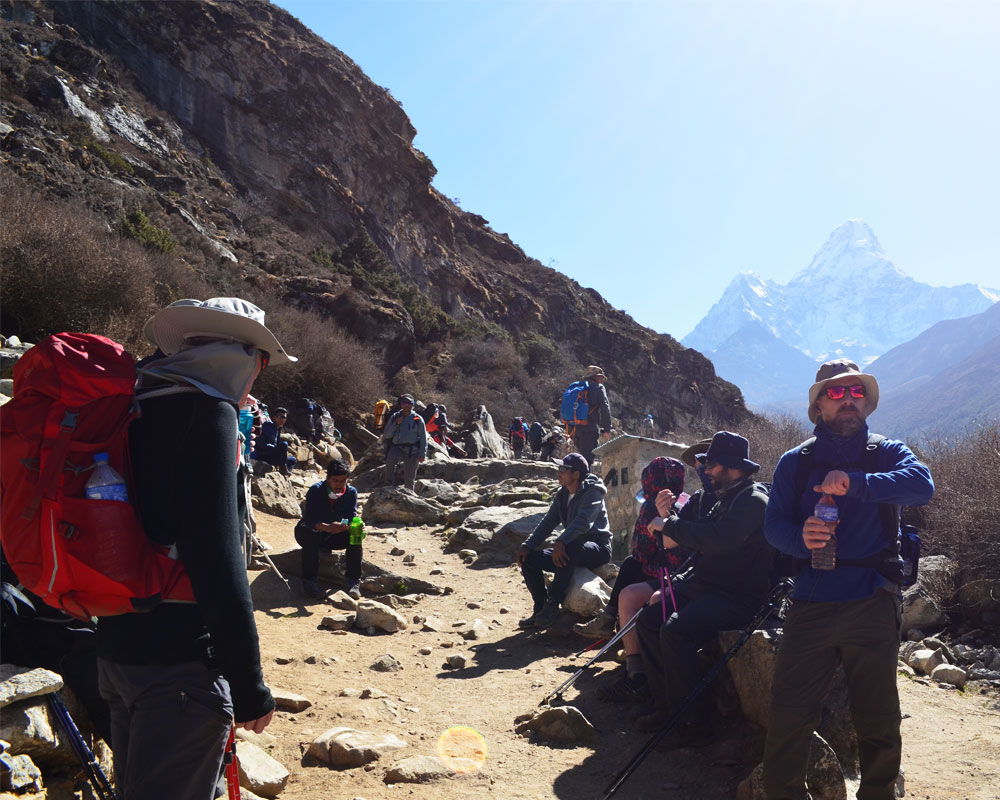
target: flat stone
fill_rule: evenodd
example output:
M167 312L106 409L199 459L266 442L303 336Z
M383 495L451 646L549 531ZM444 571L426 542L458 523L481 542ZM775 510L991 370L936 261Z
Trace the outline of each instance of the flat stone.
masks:
M353 628L356 622L357 616L356 612L350 612L346 613L324 616L320 623L319 627L323 629L337 631L345 631Z
M303 711L312 705L311 701L300 695L283 689L271 687L271 693L275 700L277 708L288 711L295 712Z
M245 786L258 795L269 798L274 798L284 789L288 781L290 773L284 766L253 743L241 741L236 745L241 787Z
M407 742L392 734L380 734L360 731L349 727L336 727L326 731L309 745L308 754L332 766L344 768L359 767L377 760L387 754L407 747Z
M960 667L948 664L940 664L932 670L930 676L933 680L960 688L964 687L967 680L967 672Z
M407 629L407 623L403 617L392 608L372 600L363 599L358 604L355 625L360 628L367 628L371 627L391 633Z
M383 778L385 783L400 783L423 784L445 779L457 774L451 770L438 757L425 755L407 757L399 761L388 768Z
M380 672L397 672L402 670L402 666L396 658L390 654L385 654L380 656L371 664L370 669Z
M0 664L0 709L14 702L55 692L61 690L64 684L61 676L54 672L40 668L28 668L7 664Z

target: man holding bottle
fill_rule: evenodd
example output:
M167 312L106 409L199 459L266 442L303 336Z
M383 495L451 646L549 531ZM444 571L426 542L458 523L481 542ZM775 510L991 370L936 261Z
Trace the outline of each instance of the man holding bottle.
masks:
M858 735L861 781L857 796L863 800L892 800L901 757L900 710L896 682L901 593L896 541L899 531L898 506L929 503L934 487L928 468L901 442L870 435L865 419L878 407L878 382L846 358L823 363L809 392L808 418L816 424L815 438L784 454L777 465L765 519L765 536L779 551L796 558L799 565L774 675L771 711L764 756L764 784L768 800L804 800L808 795L805 782L810 737L820 717L821 705L833 672L840 663L846 671L853 721ZM828 496L836 506L836 521L825 521L821 512L830 510ZM837 552L828 552L833 540Z
M350 466L342 459L334 459L328 464L326 479L313 485L307 492L303 516L295 527L295 538L302 549L301 554L303 593L306 597L315 598L323 597L324 593L318 583L319 557L320 550L345 549L345 575L348 594L355 599L361 598L360 582L363 551L362 544L363 534L357 514L358 491L348 483Z

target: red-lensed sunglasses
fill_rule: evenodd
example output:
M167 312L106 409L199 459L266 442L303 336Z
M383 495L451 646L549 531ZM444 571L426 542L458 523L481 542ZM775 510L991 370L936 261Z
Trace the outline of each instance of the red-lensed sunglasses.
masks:
M860 399L866 397L866 387L862 384L855 384L848 386L829 386L824 389L825 395L831 400L842 400L849 391L851 397L855 399Z

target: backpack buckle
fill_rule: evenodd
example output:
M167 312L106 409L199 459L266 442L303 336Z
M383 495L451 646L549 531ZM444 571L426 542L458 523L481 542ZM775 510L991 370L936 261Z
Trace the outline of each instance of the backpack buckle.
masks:
M65 521L61 521L59 524L59 532L62 537L69 541L76 540L79 536L79 529L74 525Z
M80 411L67 410L63 419L60 425L60 433L71 433L75 428Z

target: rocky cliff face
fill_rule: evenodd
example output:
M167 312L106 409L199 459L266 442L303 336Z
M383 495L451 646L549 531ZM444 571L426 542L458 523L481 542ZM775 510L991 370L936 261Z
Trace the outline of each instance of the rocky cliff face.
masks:
M84 197L98 210L110 189L140 193L185 222L200 247L238 278L271 285L287 301L328 314L385 355L389 374L418 365L428 342L414 326L413 309L391 290L358 276L317 269L316 248L337 248L366 231L396 273L454 320L504 328L517 339L531 334L565 345L580 364L599 363L609 372L615 414L630 422L650 412L677 434L739 422L747 414L737 388L717 378L710 362L696 352L640 326L597 294L530 258L505 235L493 231L482 217L463 211L433 188L434 165L413 146L414 126L388 92L372 83L348 57L310 32L287 13L265 2L51 0L47 2L2 2L4 88L0 126L7 167L60 196ZM85 127L89 148L66 132L72 124ZM94 157L101 147L119 160Z

